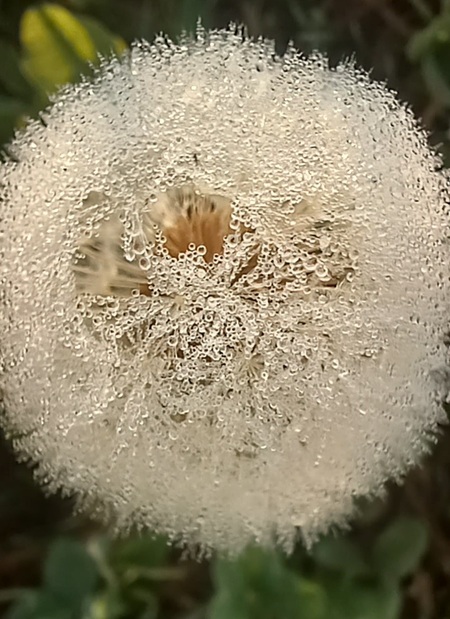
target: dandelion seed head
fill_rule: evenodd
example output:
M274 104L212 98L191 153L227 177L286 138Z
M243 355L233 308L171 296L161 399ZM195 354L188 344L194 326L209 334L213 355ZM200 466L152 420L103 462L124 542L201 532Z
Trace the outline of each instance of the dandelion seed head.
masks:
M253 42L240 33L199 31L197 39L136 45L125 59L105 62L95 79L62 90L45 116L45 127L34 121L9 147L14 157L0 172L1 367L7 429L20 452L38 463L38 476L51 488L77 495L81 505L96 505L103 515L113 515L119 527L148 526L193 545L237 551L252 539L269 545L275 539L290 548L299 530L306 540L349 518L356 496L380 494L387 478L397 478L422 455L443 415L432 370L447 363L443 339L448 304L447 181L410 111L385 88L348 63L331 70L321 55L305 59L292 50L277 58L268 42Z

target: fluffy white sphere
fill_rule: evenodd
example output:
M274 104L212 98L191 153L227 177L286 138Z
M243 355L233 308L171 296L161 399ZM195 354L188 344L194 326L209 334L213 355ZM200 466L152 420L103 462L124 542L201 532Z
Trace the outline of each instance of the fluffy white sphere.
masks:
M20 453L38 464L38 474L51 489L60 488L115 519L119 527L148 526L190 543L236 551L253 538L264 544L277 539L289 547L299 529L307 540L351 515L355 496L379 494L387 478L400 476L425 450L443 415L433 371L446 365L444 335L449 287L447 181L411 113L388 89L347 63L330 70L323 57L304 58L292 49L279 59L268 43L248 40L240 31L198 32L196 40L136 45L125 58L105 63L94 80L63 89L42 119L17 136L10 149L13 156L0 171L1 386L6 410L5 426Z

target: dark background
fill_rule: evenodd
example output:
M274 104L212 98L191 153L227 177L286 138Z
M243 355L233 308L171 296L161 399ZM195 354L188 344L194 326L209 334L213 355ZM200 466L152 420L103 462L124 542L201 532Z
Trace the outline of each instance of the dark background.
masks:
M450 619L450 434L444 428L432 455L407 477L402 487L389 487L385 499L359 506L361 511L348 532L333 532L308 552L299 545L292 557L252 547L236 560L214 557L195 562L150 533L117 539L85 515L75 515L70 499L46 496L33 481L32 471L24 464L17 464L5 440L0 441L0 613L18 619L334 619ZM446 166L450 161L450 2L429 0L69 0L53 4L33 3L23 0L0 0L0 140L6 152L12 133L49 102L47 97L66 81L75 81L90 70L88 62L96 60L91 48L81 49L75 44L81 29L90 35L94 49L108 55L113 48L117 53L136 38L152 39L160 30L175 38L183 29L194 31L199 16L206 27L226 26L230 21L245 24L251 36L263 35L274 40L281 55L289 40L302 51L326 51L332 63L349 56L400 93L400 98L409 103L430 132L430 141L441 152ZM51 49L51 63L44 58Z

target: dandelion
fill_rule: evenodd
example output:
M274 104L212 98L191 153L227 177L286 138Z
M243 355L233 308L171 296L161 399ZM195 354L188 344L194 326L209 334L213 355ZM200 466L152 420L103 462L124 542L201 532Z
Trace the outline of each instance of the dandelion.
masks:
M237 551L252 539L267 545L276 540L289 548L299 533L308 541L351 516L355 497L380 494L387 478L398 478L426 451L443 415L433 370L445 367L446 351L442 344L448 298L447 179L410 111L387 89L347 62L331 69L320 54L307 59L290 48L281 59L266 41L252 41L238 31L198 32L195 39L136 44L125 58L105 62L93 80L63 90L39 122L33 122L9 146L10 159L2 166L0 195L1 381L5 408L4 425L19 454L35 463L38 476L51 491L61 489L115 522L119 528L150 527L191 545Z

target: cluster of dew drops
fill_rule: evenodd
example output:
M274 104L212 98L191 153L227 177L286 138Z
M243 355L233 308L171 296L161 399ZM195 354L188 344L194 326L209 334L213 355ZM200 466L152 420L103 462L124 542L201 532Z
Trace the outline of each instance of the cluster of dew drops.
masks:
M153 221L151 208L142 213L111 212L89 229L80 242L74 261L77 296L75 324L78 338L72 328L66 344L85 351L93 349L79 344L80 338L93 338L101 344L102 354L109 358L114 376L112 383L116 396L128 397L137 381L143 386L146 396L139 399L130 415L144 425L149 416L148 402L165 418L172 438L179 436L180 423L207 423L240 438L233 449L250 451L273 444L273 426L289 426L306 384L317 370L319 341L328 334L311 332L305 325L320 321L321 307L343 287L349 287L357 269L357 250L349 250L344 233L340 232L340 242L333 238L333 221L309 218L310 204L285 205L276 231L270 234L240 210L237 201L233 206L229 232L224 239L223 252L206 261L206 246L189 243L186 250L172 257L166 249L164 233ZM302 227L301 235L295 229L294 216ZM334 359L331 367L337 370L339 363ZM322 341L323 355L330 355Z

